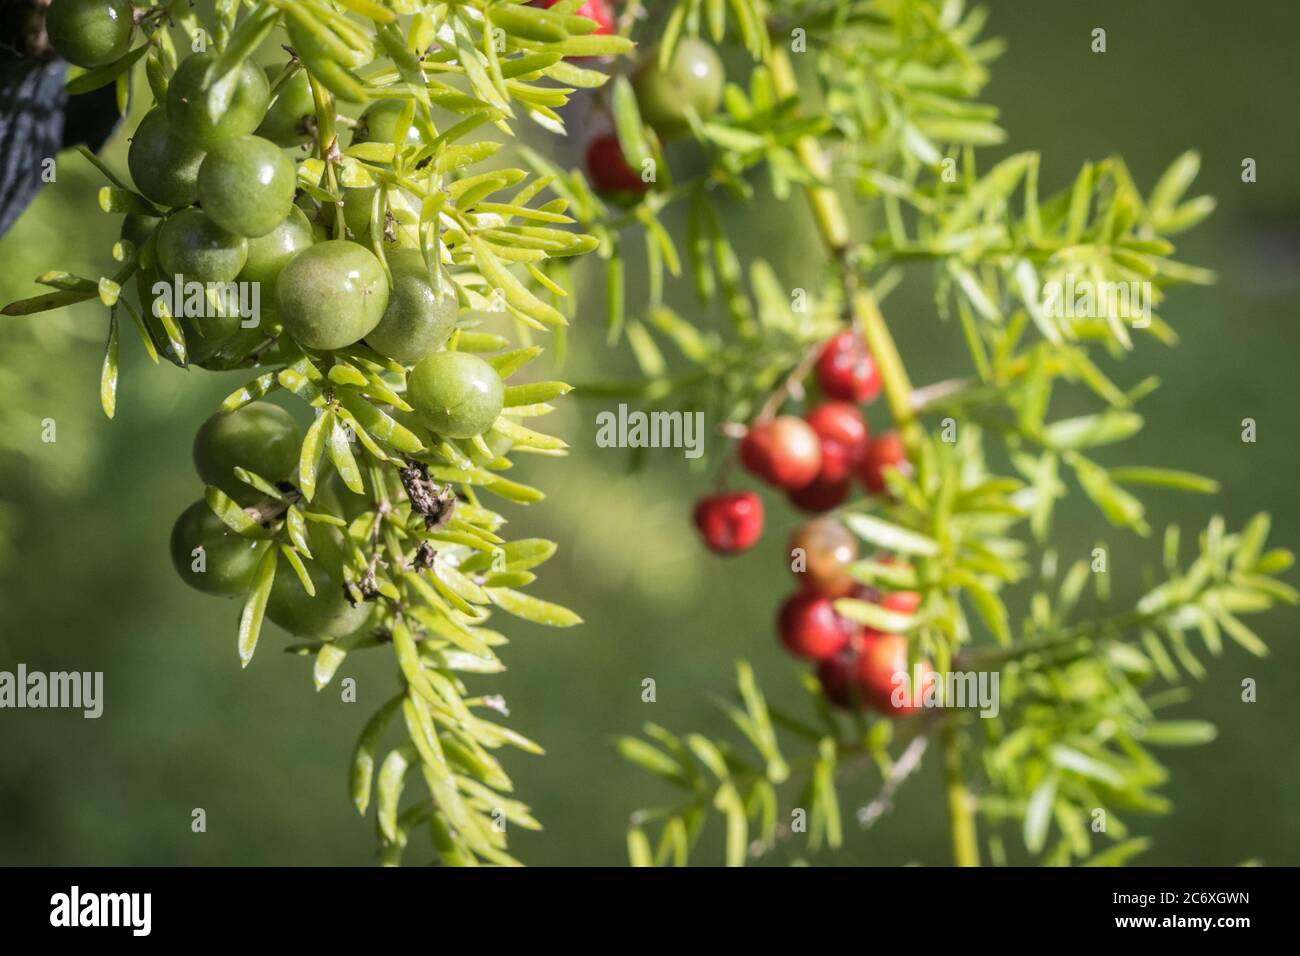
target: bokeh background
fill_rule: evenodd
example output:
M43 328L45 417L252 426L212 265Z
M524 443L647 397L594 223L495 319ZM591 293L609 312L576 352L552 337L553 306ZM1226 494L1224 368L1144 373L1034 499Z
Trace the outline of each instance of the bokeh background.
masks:
M285 637L269 630L253 665L241 673L234 649L237 606L186 590L171 571L165 545L173 517L200 492L188 454L195 426L245 376L149 367L128 330L117 421L103 420L96 395L105 316L91 308L4 322L0 341L0 670L104 670L106 711L99 721L60 711L0 711L0 864L357 864L374 860L373 820L359 820L345 794L346 765L359 726L392 684L392 662L383 655L352 655L343 672L358 679L360 706L311 689L307 660L279 653ZM1204 164L1195 191L1217 195L1220 211L1180 243L1180 257L1219 270L1216 287L1175 291L1163 311L1184 339L1171 351L1149 343L1113 372L1125 384L1157 372L1164 386L1141 405L1149 427L1101 460L1194 469L1223 481L1218 498L1149 496L1153 526L1178 520L1189 533L1216 509L1235 527L1260 508L1274 514L1274 543L1295 547L1300 295L1300 128L1295 125L1297 5L1226 8L1216 0L1088 3L994 3L988 32L1010 41L984 98L1002 108L1009 150L1041 149L1044 188L1064 185L1083 161L1121 152L1144 188L1185 148L1200 149ZM587 625L560 633L511 622L506 674L480 681L509 700L514 724L549 748L546 758L508 755L508 769L547 830L513 836L512 849L530 864L621 864L628 811L670 795L614 754L609 740L651 719L674 729L724 730L708 695L729 690L734 659L748 658L771 697L799 707L798 673L772 641L773 608L789 585L781 545L795 519L774 500L766 545L731 561L710 560L695 543L688 512L706 480L672 451L648 455L646 469L631 475L625 452L594 447L596 404L571 401L558 425L575 450L571 459L524 462L528 476L554 493L542 507L509 511L514 533L549 535L562 545L535 590L580 610ZM1140 862L1166 864L1300 863L1297 611L1283 609L1252 621L1274 652L1258 661L1231 644L1178 714L1214 720L1221 735L1207 747L1165 751L1176 810L1169 817L1129 820L1156 842ZM77 157L61 160L58 181L0 243L0 300L31 294L31 276L52 266L99 275L117 225L94 208L98 181ZM839 864L947 863L949 855L938 771L932 761L900 791L893 815L864 835L852 827ZM812 233L801 200L781 209L769 201L731 212L732 236L742 255L767 255L790 286L815 284ZM918 272L886 305L915 382L927 382L963 370L961 336L934 316L927 275ZM1057 515L1056 543L1071 555L1104 538L1111 547L1113 587L1119 601L1142 593L1141 566L1156 561L1158 544L1114 532L1076 492ZM587 308L572 334L564 377L579 382L627 369L627 356L605 350L597 274L590 271ZM39 443L39 418L58 421L58 442ZM1258 703L1239 702L1242 678L1257 679ZM1092 28L1108 30L1108 52L1089 52ZM1258 421L1258 443L1240 442L1242 418ZM1243 157L1258 161L1258 183L1241 183ZM657 703L640 702L643 678L657 680ZM206 809L207 833L190 832L194 807ZM107 155L121 169L126 148L119 133ZM879 783L869 777L848 796L867 799Z

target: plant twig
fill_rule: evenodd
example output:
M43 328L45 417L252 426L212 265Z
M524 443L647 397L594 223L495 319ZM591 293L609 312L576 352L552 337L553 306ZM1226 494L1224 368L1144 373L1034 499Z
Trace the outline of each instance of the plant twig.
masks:
M893 764L878 795L870 802L858 808L856 815L858 822L863 829L869 828L880 818L892 808L892 799L899 786L914 772L919 768L929 742L928 736L923 735L915 737Z

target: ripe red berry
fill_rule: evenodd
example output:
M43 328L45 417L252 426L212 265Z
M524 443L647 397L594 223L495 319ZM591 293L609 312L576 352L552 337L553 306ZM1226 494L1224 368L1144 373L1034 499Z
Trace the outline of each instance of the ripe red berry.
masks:
M750 473L770 484L789 490L801 488L809 484L818 475L821 465L821 450L818 436L807 423L796 417L786 415L752 425L741 443L739 453L742 464Z
M747 549L757 542L763 531L763 507L760 499L753 492L734 492L705 497L699 500L694 511L694 521L708 547L717 554L732 554Z
M590 181L599 193L642 193L648 190L650 184L642 180L640 173L628 164L621 149L617 136L611 133L604 133L592 139L587 149L586 164Z
M806 415L806 420L821 441L822 465L819 478L829 482L846 481L859 466L866 454L868 443L868 428L858 408L846 402L833 401L820 404Z
M860 697L855 684L857 660L856 655L851 651L846 651L820 662L816 673L824 694L834 705L846 709L857 709L860 705Z
M816 366L819 383L826 396L833 399L856 403L869 403L877 398L881 389L881 378L874 360L859 336L851 330L846 330L826 342L821 351Z
M858 470L859 478L870 492L879 494L887 489L883 471L889 467L906 474L912 473L900 435L895 431L890 431L870 439L867 450Z
M892 717L903 717L917 712L922 706L924 689L935 673L928 661L918 661L919 683L916 673L909 672L907 667L908 651L907 640L901 635L864 632L857 660L856 681L864 702L873 709ZM896 702L895 691L899 694Z
M829 481L820 475L805 487L787 492L788 500L805 513L820 514L839 506L847 499L850 488L850 482L848 478L838 481Z
M607 35L614 32L614 16L611 7L603 0L587 0L575 13L597 22L597 27L592 35Z
M808 659L821 661L832 657L848 646L856 626L834 611L831 599L816 594L800 592L787 599L778 613L778 631L781 642L791 654Z
M914 614L921 603L921 596L918 592L910 591L895 591L884 596L879 602L886 609L903 614Z
M606 35L614 32L614 17L610 6L603 0L587 0L574 13L579 16L595 21L598 25L591 35ZM537 0L535 5L545 8L550 8L559 0Z
M858 540L838 522L832 519L815 519L805 524L792 535L789 544L792 556L803 558L797 563L792 560L792 571L807 591L830 597L847 596L855 587L855 582L846 569L858 556Z

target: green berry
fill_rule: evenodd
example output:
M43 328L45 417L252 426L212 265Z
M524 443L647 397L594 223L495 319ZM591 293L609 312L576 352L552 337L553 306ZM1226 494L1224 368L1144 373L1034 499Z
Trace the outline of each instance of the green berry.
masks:
M344 240L330 240L312 246L297 254L282 271L277 282L277 300L280 319L285 329L301 346L322 350L336 349L355 343L370 333L383 316L389 297L387 278L378 259L363 246Z
M397 124L407 102L399 99L385 99L373 102L362 114L353 132L352 143L356 144L369 142L373 143L390 144L394 143L397 131ZM408 127L404 142L405 146L418 147L424 145L425 139L414 119Z
M254 133L285 148L303 145L311 141L314 133L312 125L315 115L315 107L307 72L298 68L276 91L263 120ZM282 67L268 66L265 71L269 83L274 81L282 71Z
M258 237L269 233L284 221L293 205L296 183L294 164L279 147L267 139L246 134L225 140L211 150L203 161L198 173L198 196L204 210L214 222L231 233L247 237Z
M203 82L206 71L216 55L213 51L191 55L181 62L168 87L166 109L173 131L204 150L210 150L223 141L253 132L261 122L268 105L269 89L264 73L251 62L246 62L215 85L204 89Z
M340 515L344 520L350 523L362 514L373 510L373 503L369 496L353 492L344 482L342 478L332 464L326 461L322 466L313 504L328 511L328 513Z
M53 0L46 11L45 24L50 43L63 58L78 66L89 68L103 66L115 61L127 53L134 23L131 4L126 0Z
M721 61L712 47L699 39L686 37L680 40L667 67L659 66L658 50L652 50L633 78L633 83L642 118L662 135L669 138L683 135L689 131L688 108L693 110L701 120L706 120L715 113L721 102L724 83L724 74Z
M209 594L224 595L240 594L249 588L259 561L269 545L269 541L244 538L228 528L204 501L200 500L189 506L178 518L171 533L170 550L173 564L183 580L192 587Z
M183 316L180 321L184 333L188 361L202 365L214 357L241 329L242 318L237 315L220 315L215 314L200 316Z
M266 609L267 617L292 634L332 639L347 636L365 625L372 611L372 605L360 602L354 606L349 601L341 583L334 580L314 561L305 565L316 592L314 597L307 594L295 572L285 563L277 570Z
M169 282L178 274L186 281L213 282L228 282L235 279L245 264L247 253L247 240L223 229L215 223L200 209L186 208L173 213L158 230L157 247L158 258L164 275Z
M495 422L503 407L504 389L496 370L481 358L466 352L435 352L420 361L408 375L407 388L408 401L433 430L447 437L468 438L481 434Z
M361 187L357 188L348 188L343 191L342 205L344 216L344 222L349 234L359 240L368 241L374 198L376 194L376 187Z
M235 477L234 468L242 467L273 483L287 479L297 467L303 436L297 424L287 411L273 404L257 401L230 412L218 412L207 419L197 432L193 447L194 464L201 479L207 484L216 486L241 503L246 504L261 497L258 491Z
M422 252L411 249L397 249L387 256L392 282L387 308L375 329L365 337L367 344L382 354L404 364L411 365L443 346L455 327L458 311L456 296L450 287L451 279L444 279L441 295L434 290Z
M134 245L141 260L142 269L144 267L143 260L144 249L153 237L158 226L162 222L161 218L139 213L128 213L123 220L120 233L120 238L130 242Z
M132 136L127 158L129 170L138 191L151 200L164 206L175 207L187 206L195 202L198 195L198 174L205 156L203 152L171 131L163 109L155 108L144 117Z
M411 248L419 248L420 200L406 191L390 189L387 194L387 205L385 239L388 244ZM370 227L374 198L378 187L358 187L345 189L343 195L343 208L345 224L350 235L360 242L369 244L371 232Z
M311 224L304 212L296 206L292 206L286 218L267 234L248 240L246 262L238 277L239 281L259 284L260 303L263 310L276 311L276 283L281 272L297 253L313 244L314 240Z

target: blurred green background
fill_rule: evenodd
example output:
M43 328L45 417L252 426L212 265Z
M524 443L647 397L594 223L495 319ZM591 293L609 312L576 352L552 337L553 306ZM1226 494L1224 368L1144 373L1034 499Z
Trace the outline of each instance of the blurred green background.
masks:
M98 721L61 711L0 711L0 864L358 864L374 859L373 821L359 821L345 794L346 764L361 723L392 686L393 663L382 653L351 657L342 673L358 678L359 706L311 689L307 660L277 653L284 635L268 632L253 666L241 673L235 652L236 606L185 590L167 562L166 539L174 516L200 492L188 458L193 431L217 401L247 376L149 367L128 331L117 421L103 420L96 395L104 313L91 309L8 321L0 331L0 385L11 408L0 441L0 519L7 550L0 564L0 670L104 670L106 711ZM1300 6L1226 9L1214 0L994 4L988 33L1010 41L984 99L1001 107L1010 141L1002 151L1041 149L1044 189L1062 186L1084 160L1121 152L1144 189L1185 148L1200 149L1204 165L1195 190L1218 196L1219 213L1180 243L1180 258L1219 270L1217 287L1174 291L1163 312L1184 338L1172 351L1147 342L1112 373L1125 385L1156 372L1165 385L1141 405L1149 427L1101 460L1199 470L1223 481L1219 498L1148 496L1154 527L1178 520L1190 534L1216 509L1235 527L1260 508L1274 514L1274 544L1296 547L1295 444L1300 406L1295 323L1300 302L1300 185L1287 165L1297 154L1295 46ZM510 701L513 724L549 748L546 758L507 755L507 769L547 830L513 836L512 851L531 864L621 864L627 812L669 795L613 754L609 738L652 720L677 730L724 728L707 695L729 690L735 658L749 658L772 697L800 707L797 672L772 640L773 607L789 586L781 546L795 519L773 499L765 546L725 563L701 552L688 519L692 500L707 484L674 451L651 454L647 470L630 476L624 452L595 448L595 405L570 400L558 429L575 447L571 459L525 461L526 476L553 493L541 507L508 510L514 535L543 534L562 544L534 591L580 610L587 625L564 633L509 622L508 673L474 682ZM1274 650L1262 661L1230 645L1178 714L1216 721L1221 735L1207 747L1167 751L1173 815L1127 821L1156 842L1140 862L1168 864L1300 863L1298 698L1288 680L1300 670L1296 611L1286 608L1251 622ZM53 266L100 275L117 222L95 212L96 179L70 155L60 161L59 180L0 243L0 299L31 294L33 275ZM949 854L937 768L932 760L899 791L895 813L864 835L852 825L839 863L947 863ZM888 300L886 312L918 384L963 371L961 335L935 318L924 271ZM729 219L741 254L769 256L788 285L816 285L814 241L801 200L781 209L766 201ZM1142 593L1141 567L1156 560L1158 543L1116 533L1076 493L1057 515L1056 542L1071 559L1104 538L1111 547L1113 587L1119 601ZM626 367L626 355L607 352L594 270L582 319L573 329L565 377L581 382ZM39 443L39 418L57 420L58 442ZM869 776L845 795L864 803L879 785ZM1092 28L1107 29L1108 53L1089 52ZM1242 678L1258 681L1258 703L1239 702ZM1242 158L1258 161L1258 183L1240 182ZM1242 418L1258 421L1258 443L1240 442ZM191 833L191 810L207 811L207 833ZM641 703L641 681L656 679L657 703ZM108 154L120 169L125 149L120 134Z

